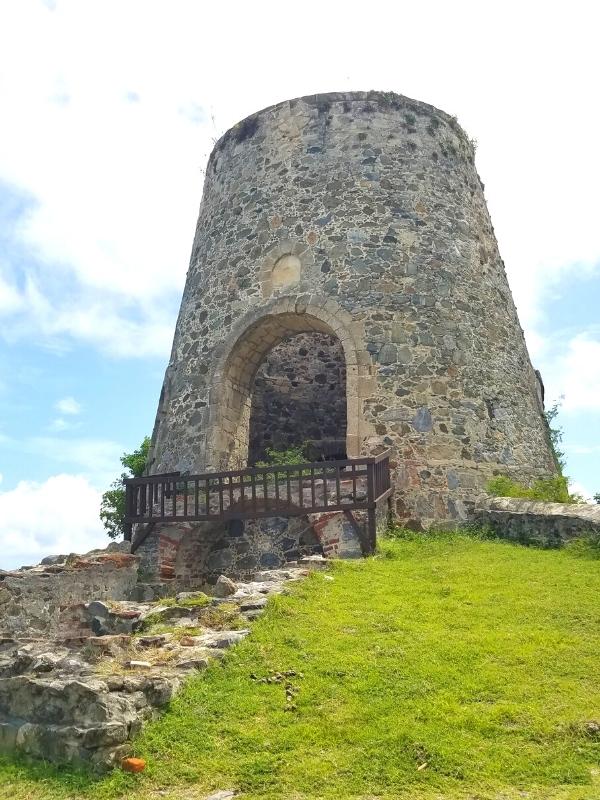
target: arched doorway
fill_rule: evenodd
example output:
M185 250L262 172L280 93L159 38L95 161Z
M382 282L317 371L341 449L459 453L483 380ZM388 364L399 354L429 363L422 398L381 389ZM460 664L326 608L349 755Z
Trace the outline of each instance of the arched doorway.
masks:
M325 363L339 363L338 379L345 375L345 391L337 386L337 397L345 397L345 453L349 457L359 456L368 428L361 416L362 401L361 392L367 384L359 378L368 375L368 354L361 353L350 330L351 316L327 299L330 308L297 299L282 298L260 316L239 324L236 334L215 366L213 376L207 442L207 469L234 469L244 467L248 464L255 381L263 364L279 345L303 334L305 338L320 334L321 338L314 341L328 342L337 355ZM343 422L331 438L335 439Z

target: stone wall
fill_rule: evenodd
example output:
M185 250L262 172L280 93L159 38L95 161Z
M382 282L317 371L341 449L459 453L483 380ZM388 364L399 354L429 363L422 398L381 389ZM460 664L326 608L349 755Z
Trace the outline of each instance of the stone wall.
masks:
M157 526L136 552L140 559L140 570L143 576L150 580L172 580L175 589L182 590L201 587L215 582L221 573L236 578L245 578L261 570L279 567L308 553L322 551L306 516L287 519L275 517L244 521L236 520L220 523L180 523Z
M271 349L292 335L309 332L335 336L342 344L346 366L346 449L349 457L393 449L394 512L402 522L421 527L466 519L482 495L486 481L499 471L523 482L555 471L538 390L474 162L474 147L454 118L431 106L392 93L358 92L303 97L270 107L237 124L218 141L210 158L185 290L157 414L150 456L152 472L233 468L247 464L254 378Z
M346 372L342 347L335 337L324 334L297 334L285 340L271 350L260 367L254 382L250 420L249 464L266 458L266 447L282 450L305 442L309 443L309 461L323 456L346 458Z
M552 503L511 498L492 498L482 505L477 514L477 518L480 523L490 526L498 536L525 544L540 545L546 547L557 547L584 534L591 533L600 535L600 506L587 504L568 504Z
M340 511L291 517L271 517L245 521L237 520L221 523L175 523L156 526L135 552L140 560L140 574L145 581L162 581L172 582L173 591L194 589L213 584L221 574L236 578L246 579L258 571L282 567L307 555L322 554L330 558L354 558L362 556L368 548L365 531L366 515L355 511L355 523ZM380 509L380 516L386 512Z
M102 600L114 600L129 596L137 580L138 558L118 550L129 545L112 545L113 552L90 553L84 556L61 557L49 560L56 562L9 572L0 572L0 636L31 635L38 631L61 638L77 637L82 629L87 627L83 613L84 604L91 598Z
M0 753L16 753L57 763L69 763L102 769L115 766L132 754L131 740L139 731L142 724L167 705L187 675L196 674L247 636L251 622L263 613L269 596L282 593L287 582L306 577L309 569L325 567L325 559L315 556L284 570L263 570L246 583L236 583L223 575L216 581L212 598L201 592L178 594L165 603L160 599L174 589L174 581L161 582L158 594L151 583L131 584L139 574L136 557L124 551L126 545L110 544L106 551L48 557L38 566L0 573ZM182 559L193 555L194 541ZM158 549L164 556L172 551ZM171 536L171 549L177 537Z

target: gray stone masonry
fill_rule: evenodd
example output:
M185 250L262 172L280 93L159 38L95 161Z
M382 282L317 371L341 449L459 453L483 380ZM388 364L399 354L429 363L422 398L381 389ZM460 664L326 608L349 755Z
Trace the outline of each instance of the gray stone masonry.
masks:
M551 503L512 498L500 498L485 500L477 514L477 518L480 523L490 526L500 537L528 544L533 544L549 547L558 547L569 541L586 534L600 535L600 505Z
M127 552L118 552L124 547L113 542L106 551L93 552L83 557L75 554L50 559L53 563L8 572L0 573L0 637L24 634L31 636L36 632L66 638L76 638L87 627L83 615L83 605L91 598L110 601L128 597L136 584L138 576L138 559Z
M250 420L249 465L267 457L266 448L280 450L308 442L306 460L313 461L322 456L346 458L346 399L345 392L346 374L344 354L338 339L328 334L297 334L275 346L266 357L259 369L254 382Z
M199 592L181 593L167 601L136 602L129 598L135 594L138 558L115 550L111 551L49 558L49 563L0 575L0 752L15 752L59 763L85 763L99 769L118 765L122 757L131 755L131 738L170 701L187 676L203 669L249 635L252 622L264 612L269 597L284 592L287 584L326 564L322 557L299 561L282 570L261 570L244 583L235 583L222 574L215 583L213 597ZM163 588L174 590L172 582Z
M555 472L536 377L529 358L475 165L473 145L454 118L427 104L387 92L353 92L310 96L287 101L263 110L238 123L217 142L209 160L188 275L156 419L150 456L151 473L177 470L195 472L244 466L248 459L254 379L272 348L295 334L323 334L338 339L345 359L346 451L350 457L393 449L394 512L400 521L420 528L467 519L490 477L501 472L523 482Z

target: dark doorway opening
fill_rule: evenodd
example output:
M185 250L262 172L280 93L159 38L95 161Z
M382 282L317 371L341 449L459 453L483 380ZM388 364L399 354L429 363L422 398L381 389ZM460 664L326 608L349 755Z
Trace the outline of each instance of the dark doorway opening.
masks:
M306 332L287 337L269 351L256 373L252 392L249 439L249 465L267 458L267 449L283 450L304 445L307 461L345 459L346 455L346 367L342 344L336 336L318 332Z

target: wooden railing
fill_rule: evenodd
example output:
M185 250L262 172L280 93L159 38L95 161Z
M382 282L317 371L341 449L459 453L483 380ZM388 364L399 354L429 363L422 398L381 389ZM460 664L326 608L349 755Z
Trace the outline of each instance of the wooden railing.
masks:
M126 523L130 529L133 524L244 519L273 516L292 516L315 512L367 510L369 537L374 546L376 505L391 495L389 450L377 456L326 462L312 462L290 465L276 465L194 475L172 473L126 479Z

